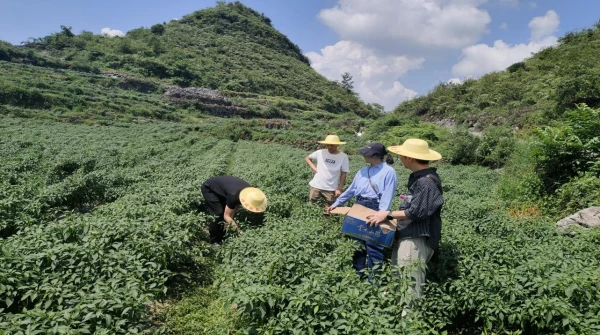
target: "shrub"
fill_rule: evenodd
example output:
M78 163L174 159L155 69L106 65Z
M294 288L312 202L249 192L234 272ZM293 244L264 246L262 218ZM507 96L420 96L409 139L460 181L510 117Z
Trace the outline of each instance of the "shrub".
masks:
M516 141L511 130L500 127L486 129L480 143L476 151L476 155L478 160L482 165L497 168L504 166L508 158L512 153L514 149Z
M600 206L600 175L596 173L586 172L572 179L556 190L556 197L552 201L554 209L570 214L584 208L592 206Z
M465 129L459 129L451 132L440 149L443 153L444 159L452 164L457 164L468 165L477 163L477 159L476 150L480 143L480 139L476 136L472 135Z
M596 163L600 156L600 109L592 109L580 103L577 108L564 114L560 120L554 122L552 126L537 129L537 137L535 154L537 159L537 170L547 190L552 191L556 189L573 177L590 170Z

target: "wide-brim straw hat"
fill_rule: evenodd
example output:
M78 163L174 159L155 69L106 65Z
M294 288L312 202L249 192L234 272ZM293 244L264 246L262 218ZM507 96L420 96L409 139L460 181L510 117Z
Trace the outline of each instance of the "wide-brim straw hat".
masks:
M399 155L427 161L434 161L439 160L443 157L441 154L435 151L430 149L428 144L426 141L419 139L407 139L402 145L387 147L388 151L392 152Z
M248 187L243 189L240 193L239 198L241 203L244 208L252 212L259 213L265 211L267 206L268 201L266 196L260 189L252 187Z
M318 143L323 144L338 145L342 145L347 143L345 142L341 142L338 136L336 135L329 135L322 141L318 141Z

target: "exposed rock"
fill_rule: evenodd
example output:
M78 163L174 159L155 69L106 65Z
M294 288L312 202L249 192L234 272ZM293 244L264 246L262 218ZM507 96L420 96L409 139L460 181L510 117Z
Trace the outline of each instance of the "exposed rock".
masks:
M232 105L219 91L202 88L192 87L185 87L185 88L174 86L169 86L164 94L165 97L170 98L176 98L188 100L199 100L203 102L208 103L226 105Z
M435 122L435 124L449 128L453 128L456 126L456 122L454 119L450 119L446 118L447 119L442 119Z
M289 129L291 126L290 121L282 119L269 119L264 121L264 124L266 128L271 129Z
M210 115L222 117L226 117L239 116L245 118L256 116L247 110L244 106L236 105L231 102L219 91L202 88L192 87L188 87L184 88L175 86L169 86L164 94L164 97L177 104L191 105L198 109L203 111Z
M122 80L117 86L122 89L130 90L134 90L143 93L151 93L157 91L160 87L160 85L150 80L133 77L121 73L108 71L102 71L101 75L105 77Z
M579 226L587 228L600 227L600 206L595 206L580 211L572 215L562 219L557 222L556 224L558 228L566 228L570 226Z

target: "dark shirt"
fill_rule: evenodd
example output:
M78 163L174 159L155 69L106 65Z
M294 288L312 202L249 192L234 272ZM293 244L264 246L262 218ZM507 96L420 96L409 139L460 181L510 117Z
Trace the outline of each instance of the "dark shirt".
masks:
M208 179L204 184L214 193L219 197L225 200L226 206L232 209L241 204L239 198L240 192L245 188L250 187L250 184L240 178L232 176L216 176Z
M406 199L400 206L400 210L404 210L408 219L399 222L398 226L397 237L401 239L421 237L427 237L427 245L434 250L438 249L441 238L441 211L444 201L441 186L441 181L437 173L435 168L427 168L410 174L408 182L408 193Z

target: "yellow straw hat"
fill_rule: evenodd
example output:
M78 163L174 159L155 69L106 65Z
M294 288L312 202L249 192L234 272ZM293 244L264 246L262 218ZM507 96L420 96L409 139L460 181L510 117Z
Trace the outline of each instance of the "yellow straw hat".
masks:
M267 199L264 193L260 189L252 187L248 187L243 189L240 193L239 198L242 206L246 209L252 212L256 212L257 213L265 211L267 206Z
M338 145L342 145L347 143L345 142L341 142L338 136L336 135L328 135L325 140L321 141L319 141L317 142L323 144Z
M441 154L433 150L429 149L429 145L426 141L419 139L407 139L402 145L389 147L388 150L389 151L399 155L427 161L434 161L438 160L442 158Z

